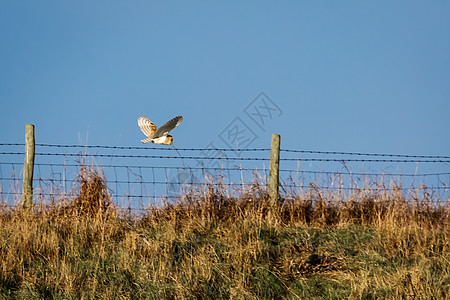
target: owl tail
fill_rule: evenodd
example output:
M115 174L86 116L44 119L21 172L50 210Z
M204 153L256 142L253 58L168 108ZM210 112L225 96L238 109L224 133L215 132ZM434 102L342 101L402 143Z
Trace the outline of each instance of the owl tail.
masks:
M151 138L147 138L140 141L143 143L147 143L151 141L153 139Z

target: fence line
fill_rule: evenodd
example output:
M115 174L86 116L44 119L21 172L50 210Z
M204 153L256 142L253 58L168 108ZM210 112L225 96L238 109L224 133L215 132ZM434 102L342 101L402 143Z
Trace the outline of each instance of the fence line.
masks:
M140 181L132 182L124 180L108 180L107 183L119 183L124 184L135 183L148 184L165 185L168 183L164 181ZM171 184L182 185L186 185L186 184L198 186L207 186L211 184L207 182L196 181L198 182L191 182L187 183L182 181L172 181ZM71 183L74 181L71 179L52 179L48 178L44 179L40 178L35 181L54 183L52 182L60 182ZM299 187L303 189L307 189L311 187L311 185L296 184L294 183L290 184L286 184L280 183L284 188L289 187ZM356 189L353 187L340 187L318 186L319 188L324 190L331 189L336 189L349 190ZM228 186L232 187L235 186L242 186L242 183L219 183L219 185ZM448 189L448 187L442 186L428 186L426 187L435 190L443 190ZM9 180L12 178L0 178L0 180ZM394 190L397 188L389 188L389 187L384 190ZM23 179L17 178L18 181L22 181Z
M416 155L396 154L376 153L372 153L350 152L328 151L303 150L297 150L281 149L281 152L299 153L308 154L322 154L339 155L362 156L366 156L389 157L394 157L417 158L431 158L440 159L438 158L446 159L450 159L450 156L432 155Z
M314 154L340 155L359 156L393 157L416 158L445 159L450 159L450 156L436 155L419 155L399 154L377 153L351 152L333 151L306 150L286 149L280 148L281 152L291 153ZM48 144L36 143L36 146L44 147L65 148L89 148L108 149L131 150L143 150L182 151L205 151L212 150L209 148L168 148L135 146L116 146L94 145L77 145L73 144L69 145L55 144ZM270 148L214 148L214 150L222 152L257 152L270 151ZM18 143L0 143L0 146L23 146L26 144Z
M36 151L35 175L34 182L36 195L45 195L45 188L52 188L58 184L62 185L51 191L54 195L68 195L67 189L73 188L80 170L84 166L97 166L104 174L108 189L115 199L149 199L177 197L184 186L205 186L209 184L207 177L212 176L218 179L218 185L233 188L240 188L259 180L264 184L268 184L269 172L269 149L261 148L235 148L231 149L217 148L134 147L122 146L36 144L35 145L40 151ZM450 180L449 164L450 156L436 155L416 155L327 151L281 149L279 160L282 167L278 167L280 180L278 185L283 193L283 197L290 197L288 192L294 190L316 188L326 191L330 190L349 191L361 190L367 182L376 185L391 180L408 190L412 189L421 190L421 184L426 183L426 188L441 194L443 199L448 199ZM24 162L7 161L14 157L26 155L24 151L0 151L0 203L3 196L18 195L18 182L22 182L20 168L25 166ZM377 165L376 172L370 167L368 171L350 172L349 163L364 163ZM438 170L418 171L419 163L422 169L434 166L445 167L444 171ZM401 173L392 169L392 165L384 166L386 163L391 164L403 163ZM102 150L119 150L118 153L88 153L95 149ZM22 147L26 144L14 143L0 143L4 147ZM9 181L13 191L5 190L3 183ZM399 189L385 184L382 189L389 191ZM86 150L78 153L69 150L78 148ZM195 155L181 155L180 152L193 152ZM417 164L415 171L406 171L413 168L412 163ZM158 155L160 151L169 152L168 155ZM409 185L404 182L405 177L411 181ZM150 156L139 151L150 151ZM137 154L129 154L128 151L138 151ZM196 166L190 166L193 160L197 162ZM321 170L319 166L325 166L328 170ZM141 165L134 162L140 158ZM236 163L246 163L245 167ZM297 162L296 168L291 167ZM68 153L60 150L67 149Z
M89 156L94 157L121 158L138 158L161 159L176 159L199 160L217 160L217 157L199 156L174 156L152 155L132 155L110 154L89 154L89 155L81 153L35 153L36 156L60 156L83 157ZM421 160L417 159L402 159L404 160L396 159L351 159L343 158L339 159L319 158L280 158L280 161L316 162L384 162L407 163L450 163L450 160L442 159L434 160L426 159ZM221 160L242 161L270 161L269 158L239 157L220 157ZM0 152L0 155L23 155L26 153L20 152Z
M387 172L381 173L365 172L319 171L292 169L281 169L278 171L285 173L314 174L333 175L338 174L343 175L366 176L392 176L415 177L440 176L450 176L450 172L422 173L397 173ZM157 166L133 165L124 165L116 164L112 165L102 164L98 167L105 169L106 168L124 168L137 169L141 168L146 169L165 169L178 170L182 169L191 170L201 170L208 171L212 170L217 171L239 171L260 172L264 170L258 168L226 167L202 167L180 166L169 166L165 167ZM72 167L80 167L80 164L47 163L35 163L35 166ZM0 165L23 165L23 162L0 162Z

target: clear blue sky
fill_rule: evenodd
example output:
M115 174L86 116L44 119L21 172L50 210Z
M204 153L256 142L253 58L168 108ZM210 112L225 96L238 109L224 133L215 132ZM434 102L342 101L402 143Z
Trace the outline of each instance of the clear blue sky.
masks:
M450 146L450 2L444 1L224 1L0 1L0 143L23 142L26 123L36 124L37 143L140 146L144 137L137 126L137 117L145 115L158 125L177 115L184 115L184 122L173 131L176 146L201 148L213 140L218 147L227 147L218 135L238 116L257 136L250 147L269 147L271 133L282 134L282 148L415 154L448 155ZM283 112L267 121L263 129L255 125L243 110L263 91Z

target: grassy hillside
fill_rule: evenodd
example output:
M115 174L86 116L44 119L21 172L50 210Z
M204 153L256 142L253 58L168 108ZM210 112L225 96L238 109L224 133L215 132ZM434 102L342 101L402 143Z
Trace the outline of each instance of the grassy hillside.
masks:
M102 175L89 171L80 175L78 196L72 199L64 199L50 206L37 206L29 213L2 208L0 212L0 298L13 299L208 299L348 299L450 299L450 208L433 203L426 192L419 191L405 200L399 190L393 192L382 187L368 191L355 190L351 195L344 198L313 188L292 199L280 199L278 207L267 207L264 200L268 197L265 189L257 184L248 187L248 192L235 199L218 184L209 186L207 191L190 192L178 205L147 210L143 216L133 217L122 214L111 202Z

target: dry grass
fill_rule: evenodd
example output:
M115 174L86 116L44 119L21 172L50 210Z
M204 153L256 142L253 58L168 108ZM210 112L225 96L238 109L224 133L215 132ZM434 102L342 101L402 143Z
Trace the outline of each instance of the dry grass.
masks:
M311 187L308 191L289 199L280 199L278 207L268 207L265 202L267 195L264 187L255 183L237 198L232 197L220 184L210 185L207 190L187 193L178 204L152 208L139 217L122 216L110 200L102 174L85 168L79 176L79 192L77 196L46 207L35 207L32 212L2 209L0 213L0 294L2 298L55 299L82 299L89 298L116 299L219 299L273 299L277 298L300 299L450 299L450 283L449 206L437 206L425 192L417 191L406 200L399 189L393 192L382 187L363 191L355 189L349 196L343 197Z

